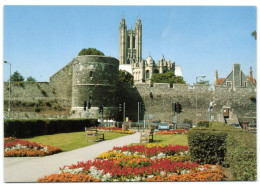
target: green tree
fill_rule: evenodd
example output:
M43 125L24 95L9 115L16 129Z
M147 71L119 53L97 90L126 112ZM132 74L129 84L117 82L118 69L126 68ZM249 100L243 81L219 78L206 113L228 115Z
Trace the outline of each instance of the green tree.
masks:
M209 80L205 81L206 80L201 80L201 78L199 82L196 83L198 84L205 85L209 85Z
M24 77L17 71L16 70L12 76L11 74L11 81L24 81Z
M104 56L104 53L100 51L95 48L87 48L89 49L84 48L79 52L78 56L87 55L100 55Z
M28 78L27 76L27 81L30 82L36 82L36 79L31 76L29 76Z
M257 34L256 30L252 32L251 35L252 36L256 39L255 40L257 39Z
M184 78L180 76L176 76L175 77L174 72L168 71L170 72L162 73L157 73L152 75L151 82L154 83L168 83L172 84L174 83L183 84L187 83L182 79Z
M130 83L128 84L133 85L133 77L130 73L125 70L119 70L118 82L121 83Z

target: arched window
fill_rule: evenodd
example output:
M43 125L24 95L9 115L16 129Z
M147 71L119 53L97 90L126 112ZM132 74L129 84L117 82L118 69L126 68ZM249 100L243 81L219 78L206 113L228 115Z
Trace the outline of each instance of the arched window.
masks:
M127 47L130 48L130 38L131 37L127 36Z
M155 69L153 73L157 74L158 72L159 74L159 70L157 69Z
M150 78L150 74L149 70L146 70L146 79L149 79Z
M164 70L163 73L166 73L168 71Z
M135 36L133 36L133 38L132 43L134 49L135 47Z

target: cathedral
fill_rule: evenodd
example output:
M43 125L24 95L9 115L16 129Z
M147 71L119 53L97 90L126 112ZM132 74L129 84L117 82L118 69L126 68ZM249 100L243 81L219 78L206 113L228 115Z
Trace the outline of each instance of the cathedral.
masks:
M119 59L120 63L119 68L121 70L125 70L132 74L134 78L134 83L150 83L151 78L153 73L164 73L168 71L174 72L176 76L183 76L181 71L180 66L176 66L174 61L167 60L163 57L156 63L150 55L145 59L142 58L142 26L140 16L139 16L134 29L129 29L128 31L124 16L121 20L119 30Z

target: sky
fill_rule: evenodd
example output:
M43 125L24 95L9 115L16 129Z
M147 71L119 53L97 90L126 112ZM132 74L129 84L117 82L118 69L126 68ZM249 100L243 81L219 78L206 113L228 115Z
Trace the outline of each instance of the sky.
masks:
M151 55L156 62L164 55L165 59L169 59L181 67L184 80L191 85L196 82L196 77L205 75L205 80L209 80L213 85L215 71L218 70L220 78L225 78L232 70L233 63L240 63L243 72L248 76L251 65L256 78L256 40L250 35L256 28L256 6L250 6L133 6L23 6L5 5L4 8L3 39L3 56L4 60L10 62L12 67L12 74L17 70L25 79L30 76L39 81L49 81L49 78L77 56L81 49L91 47L100 50L107 56L118 58L119 53L119 26L122 16L124 15L128 29L135 26L139 15L142 22L142 56L144 59ZM9 65L4 64L4 81L9 80Z

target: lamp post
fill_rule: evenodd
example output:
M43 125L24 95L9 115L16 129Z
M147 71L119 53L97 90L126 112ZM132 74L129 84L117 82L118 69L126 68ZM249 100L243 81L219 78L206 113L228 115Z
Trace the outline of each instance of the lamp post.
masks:
M196 127L197 125L197 90L195 91L196 95L196 108L195 121ZM200 76L196 77L196 83L195 83L197 86L197 79L200 78L205 78L205 75Z
M6 61L4 61L5 64L9 64L10 66L9 79L9 96L8 109L8 118L10 118L10 107L11 93L11 63L10 63Z

